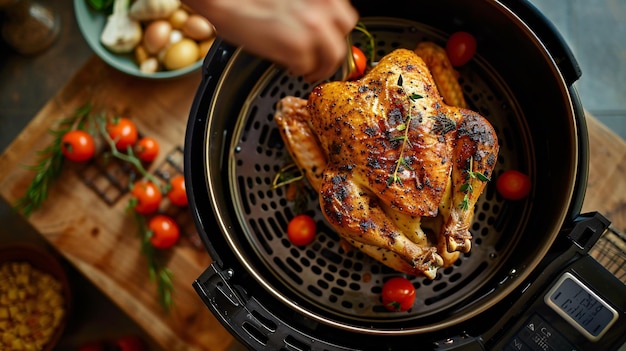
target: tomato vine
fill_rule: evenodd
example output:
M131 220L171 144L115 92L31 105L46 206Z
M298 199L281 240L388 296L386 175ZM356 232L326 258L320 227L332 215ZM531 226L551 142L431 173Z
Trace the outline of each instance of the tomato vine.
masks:
M49 146L38 152L37 164L27 167L35 172L35 176L22 196L14 204L14 208L20 213L27 217L40 208L48 196L48 192L51 186L61 173L65 159L62 142L64 135L77 130L85 131L94 137L98 136L106 142L107 148L103 155L105 162L108 158L112 157L133 166L143 179L156 185L163 194L167 193L170 187L169 183L161 180L151 173L147 171L139 157L135 154L134 145L129 145L123 150L119 150L116 146L116 141L112 139L107 129L107 119L105 113L93 114L91 104L85 104L74 112L71 116L59 121L55 129L51 129L49 133L55 137ZM131 212L136 223L141 245L140 251L147 261L150 279L156 283L159 302L165 310L169 311L173 304L172 295L174 288L172 281L173 274L164 264L159 251L151 242L152 232L147 225L146 218L143 214L135 210L131 199L126 209Z

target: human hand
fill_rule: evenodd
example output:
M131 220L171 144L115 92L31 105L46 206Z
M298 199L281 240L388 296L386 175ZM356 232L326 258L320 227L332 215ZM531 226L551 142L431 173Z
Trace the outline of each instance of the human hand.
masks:
M348 52L345 37L354 27L358 19L358 14L348 0L183 0L187 5L208 19L215 26L219 36L231 43L243 47L246 51L272 61L286 68L291 74L303 76L307 81L312 82L329 77L337 71Z

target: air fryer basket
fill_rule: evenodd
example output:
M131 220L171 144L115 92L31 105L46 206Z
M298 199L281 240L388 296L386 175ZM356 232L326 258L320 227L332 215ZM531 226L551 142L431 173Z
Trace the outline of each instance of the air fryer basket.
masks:
M398 47L413 48L419 41L428 40L443 44L451 31L463 29L473 32L479 40L479 53L471 63L459 69L462 85L471 108L485 116L496 129L501 145L495 177L506 169L518 169L530 174L533 187L531 195L523 201L504 201L495 190L495 182L489 183L476 208L471 252L462 256L452 267L441 270L435 280L409 277L417 288L417 304L407 313L391 313L382 307L379 298L383 280L399 274L355 250L346 253L339 247L338 238L320 214L317 194L309 192L306 210L318 223L316 241L305 247L295 247L286 237L287 222L294 216L294 204L286 200L284 188L271 189L272 178L290 161L273 119L275 104L282 97L290 95L306 98L313 86L279 68L218 40L205 60L205 76L194 105L187 132L186 174L191 204L202 236L219 272L235 287L234 293L277 307L271 311L285 318L304 317L310 324L370 335L411 335L437 331L456 325L488 309L509 293L535 268L554 242L564 224L579 214L586 178L586 129L573 86L580 73L566 48L556 45L557 56L546 50L545 38L558 42L551 28L527 5L516 8L525 18L498 2L472 2L472 6L452 1L421 3L396 1L394 6L379 7L366 2L359 8L363 21L376 38L378 58ZM355 31L352 38L355 45L364 47L363 37ZM526 23L532 21L544 36L543 40ZM442 13L446 11L445 17L423 15Z

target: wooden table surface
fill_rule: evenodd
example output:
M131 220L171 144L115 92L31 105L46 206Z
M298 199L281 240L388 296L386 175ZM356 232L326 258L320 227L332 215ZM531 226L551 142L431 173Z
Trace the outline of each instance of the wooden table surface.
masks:
M134 220L125 211L128 198L127 194L111 204L104 201L85 181L85 168L69 166L64 169L61 177L50 190L48 200L41 209L27 219L51 244L144 329L164 350L227 350L233 342L233 338L210 313L190 285L211 262L206 252L191 240L185 240L168 254L167 266L174 274L174 307L168 315L160 307L154 285L148 278L146 263L139 249L140 244ZM161 154L149 170L156 171L168 165L165 157L179 154L182 147L189 110L200 81L200 73L169 81L158 81L138 79L119 73L94 56L78 72L44 107L0 157L0 194L10 203L21 197L31 181L33 173L22 166L36 163L38 151L47 146L52 139L47 130L57 121L72 114L77 108L90 101L95 110L102 109L114 114L125 115L136 121L140 133L157 138L161 144ZM626 225L626 143L591 116L587 117L591 150L589 180L583 211L599 211L612 221L614 227L624 233ZM182 167L182 158L174 157L175 161ZM190 216L184 210L179 216Z

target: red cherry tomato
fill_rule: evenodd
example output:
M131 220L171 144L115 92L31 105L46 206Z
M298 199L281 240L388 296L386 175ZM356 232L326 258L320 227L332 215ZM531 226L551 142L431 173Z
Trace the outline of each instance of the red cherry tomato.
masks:
M144 351L148 349L142 339L137 336L130 335L128 336L124 336L119 338L114 342L115 350L120 351Z
M360 49L355 46L352 46L352 52L353 58L355 62L356 70L351 75L348 79L353 80L357 79L364 75L367 65L367 58L364 53Z
M128 147L132 147L137 141L138 135L137 129L134 123L130 119L122 117L114 119L107 124L107 131L110 137L115 143L116 148L121 151L127 151Z
M507 170L498 177L496 181L496 188L502 197L509 200L519 200L525 198L529 193L531 188L531 184L529 176L516 170Z
M452 65L457 67L465 64L471 60L476 51L477 44L474 36L466 32L454 32L449 38L446 44L446 49L447 55Z
M63 134L61 141L61 149L66 158L75 162L83 162L93 158L95 151L95 144L92 136L87 132L80 130L73 130Z
M184 175L178 175L173 177L170 181L171 188L167 194L169 201L175 205L183 207L188 205L188 201L186 191L184 180Z
M148 222L148 227L152 233L150 240L151 244L156 248L161 249L166 249L172 247L178 240L180 236L180 231L178 225L171 217L164 215L156 215Z
M395 312L406 311L413 307L416 295L415 287L413 285L408 279L401 277L393 277L384 283L382 290L382 304L388 309Z
M136 202L134 206L135 211L141 214L150 214L156 212L158 209L162 198L162 194L159 188L153 183L149 181L141 180L134 183L131 193Z
M159 151L159 144L154 138L148 137L144 137L139 140L135 146L135 152L138 158L142 161L148 163L154 161L158 155Z
M299 246L303 246L308 244L312 242L315 237L316 233L316 224L314 220L309 216L305 214L301 214L294 217L288 224L287 230L287 234L289 239L294 245Z

